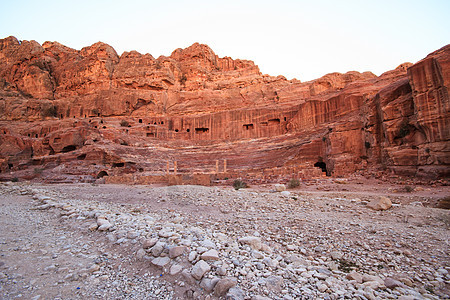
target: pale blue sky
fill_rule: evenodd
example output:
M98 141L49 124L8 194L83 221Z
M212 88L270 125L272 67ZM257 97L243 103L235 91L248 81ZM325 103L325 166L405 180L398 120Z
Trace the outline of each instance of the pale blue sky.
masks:
M415 62L450 42L450 0L380 0L376 1L362 0L323 0L309 1L295 0L224 1L130 0L126 1L104 0L55 1L51 0L0 0L0 39L14 34L19 40L56 41L76 49L101 41L113 46L120 55L124 51L136 50L142 53L149 53L156 57L170 54L175 48L185 48L196 42L207 44L220 56L253 60L265 74L284 75L289 79L296 78L305 81L314 79L331 72L371 71L378 75L407 61Z

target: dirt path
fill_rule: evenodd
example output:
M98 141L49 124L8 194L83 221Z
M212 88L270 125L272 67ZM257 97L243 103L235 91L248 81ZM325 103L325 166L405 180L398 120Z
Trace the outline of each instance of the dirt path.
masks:
M1 188L0 218L0 299L81 299L85 298L94 299L139 299L150 298L169 299L173 297L173 289L170 284L162 280L156 280L156 271L155 276L145 272L136 277L137 273L135 261L129 257L128 252L124 257L122 251L106 243L105 237L93 232L82 226L81 218L77 220L69 220L55 211L42 210L36 209L37 201L32 199L28 188L14 187Z

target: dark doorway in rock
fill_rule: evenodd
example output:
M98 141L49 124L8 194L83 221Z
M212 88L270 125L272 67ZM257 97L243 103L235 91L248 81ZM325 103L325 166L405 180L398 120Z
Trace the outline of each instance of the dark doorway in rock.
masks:
M328 169L327 171L326 163L321 161L317 162L314 165L314 167L317 167L322 169L322 173L323 172L327 174L327 176L329 176Z
M100 171L97 176L97 178L101 178L105 176L108 176L108 173L105 171Z
M272 119L268 120L268 125L275 125L280 124L280 119L276 118L274 119Z
M195 133L205 133L209 132L209 128L205 128L201 127L203 128L195 128Z
M74 145L67 145L69 146L66 146L60 151L64 153L70 152L76 150L76 146Z

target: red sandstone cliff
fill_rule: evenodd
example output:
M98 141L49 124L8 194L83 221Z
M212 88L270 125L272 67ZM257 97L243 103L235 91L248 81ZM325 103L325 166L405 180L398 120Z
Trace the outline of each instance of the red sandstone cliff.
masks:
M307 82L263 75L252 61L219 58L207 45L195 44L185 49L177 49L168 57L156 58L133 51L124 53L120 56L108 44L98 43L78 51L54 42L46 42L42 46L34 41L18 41L14 36L0 40L0 172L0 177L48 178L55 177L89 181L102 171L112 175L148 176L165 172L168 162L178 161L178 170L205 172L215 170L215 161L227 159L229 173L243 171L258 177L303 176L315 165L326 167L328 175L345 176L355 172L368 173L381 170L406 175L414 175L434 178L449 175L449 116L450 46L445 46L414 65L404 64L378 77L369 72L332 73L313 81Z

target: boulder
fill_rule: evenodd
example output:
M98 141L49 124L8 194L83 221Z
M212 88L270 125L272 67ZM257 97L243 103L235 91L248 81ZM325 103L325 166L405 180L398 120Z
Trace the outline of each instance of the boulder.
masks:
M382 196L380 196L380 197L372 199L366 206L374 210L379 211L386 210L392 207L392 203L390 199L386 197Z

